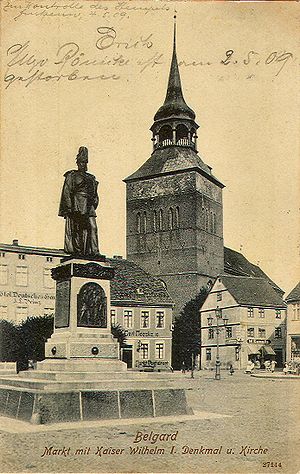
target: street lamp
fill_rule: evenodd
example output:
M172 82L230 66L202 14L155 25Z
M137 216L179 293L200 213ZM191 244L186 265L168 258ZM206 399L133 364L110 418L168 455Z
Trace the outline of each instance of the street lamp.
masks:
M219 326L219 322L223 322L224 326L225 327L226 327L228 322L228 318L226 316L222 317L222 310L218 306L215 311L216 321L216 331L217 341L216 364L215 379L219 381L221 377L220 370L221 365L219 349L219 334L222 328ZM207 318L208 322L208 325L211 326L213 321L213 317L209 317Z

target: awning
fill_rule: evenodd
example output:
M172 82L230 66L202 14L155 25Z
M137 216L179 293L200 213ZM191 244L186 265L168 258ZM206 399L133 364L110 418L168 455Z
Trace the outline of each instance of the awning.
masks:
M261 346L259 345L248 343L246 347L246 348L248 355L253 355L260 354L260 350Z
M261 348L264 353L268 355L274 355L272 356L276 355L276 354L272 347L268 345L263 345L265 346L261 346L263 347Z

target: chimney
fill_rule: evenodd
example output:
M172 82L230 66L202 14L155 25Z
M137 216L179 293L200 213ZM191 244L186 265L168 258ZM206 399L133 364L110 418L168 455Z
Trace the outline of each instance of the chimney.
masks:
M18 240L19 239L13 239L13 245L18 246L19 245Z

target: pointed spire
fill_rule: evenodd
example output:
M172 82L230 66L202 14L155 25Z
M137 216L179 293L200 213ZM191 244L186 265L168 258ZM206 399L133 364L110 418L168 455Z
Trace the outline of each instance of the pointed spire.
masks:
M177 58L176 47L176 12L175 10L174 21L173 46L173 51L166 96L163 106L159 109L154 118L154 120L158 120L172 116L176 116L180 117L185 118L195 119L195 114L192 109L189 108L184 99L182 89L180 76Z

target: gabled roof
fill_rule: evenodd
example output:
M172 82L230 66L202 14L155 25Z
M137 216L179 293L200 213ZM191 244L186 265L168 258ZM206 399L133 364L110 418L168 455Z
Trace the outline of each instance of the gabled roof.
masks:
M237 302L237 303L241 305L265 307L285 308L286 306L282 298L271 286L268 281L262 278L249 277L233 276L222 275L220 278L224 285Z
M169 147L157 149L153 152L149 159L135 172L124 180L125 182L143 179L147 179L168 174L174 174L179 172L195 170L206 177L211 181L223 188L225 186L212 175L210 166L206 165L197 153L192 149L188 147L177 147Z
M295 287L289 294L286 299L287 302L298 301L300 301L300 281Z
M137 265L136 264L125 259L117 258L106 258L107 262L115 269L115 276L111 281L111 298L112 304L119 302L124 305L132 303L147 305L165 305L172 306L173 302L162 281L146 272Z
M225 274L243 276L262 278L268 281L271 286L283 296L284 291L273 282L258 266L253 264L246 259L246 257L239 252L233 250L226 247L224 247L224 270Z

